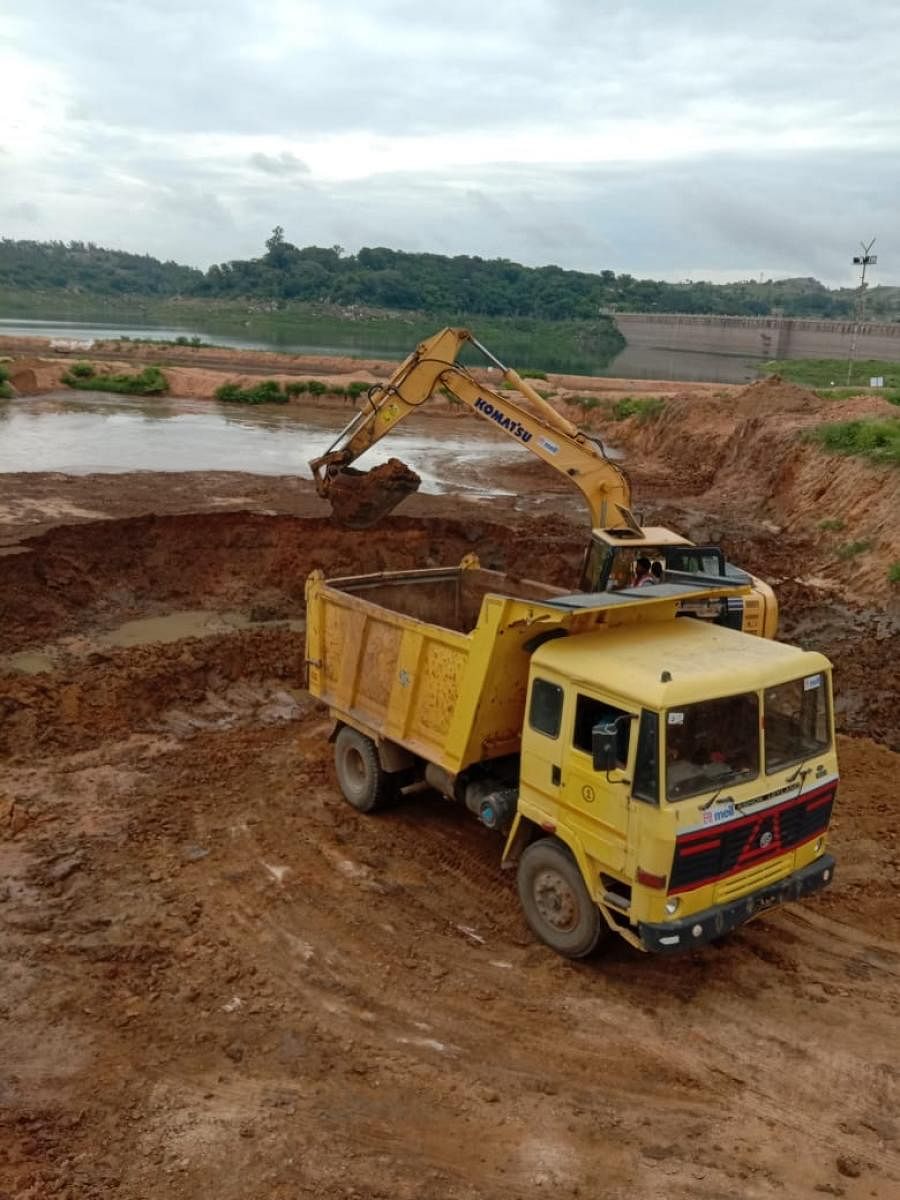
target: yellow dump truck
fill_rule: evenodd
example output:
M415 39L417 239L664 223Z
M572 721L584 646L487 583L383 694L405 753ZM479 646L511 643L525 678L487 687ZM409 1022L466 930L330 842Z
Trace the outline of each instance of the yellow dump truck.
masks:
M830 883L835 865L825 846L838 778L833 729L830 664L823 656L684 615L693 607L741 593L728 578L671 573L662 585L579 595L483 570L471 556L461 566L327 580L317 571L307 582L307 661L309 689L332 710L336 772L346 800L368 813L417 780L466 805L487 826L507 834L502 866L516 869L523 912L534 934L564 956L582 957L613 931L644 951L671 952L706 943L776 905L806 896Z

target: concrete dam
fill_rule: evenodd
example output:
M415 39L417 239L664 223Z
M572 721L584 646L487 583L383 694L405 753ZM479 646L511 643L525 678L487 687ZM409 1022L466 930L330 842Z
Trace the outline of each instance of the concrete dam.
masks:
M654 313L610 313L628 344L605 373L617 376L643 378L698 379L725 382L739 382L756 378L758 365L769 360L795 357L848 359L855 340L854 358L900 361L900 323L839 321L822 319L777 317L739 317Z

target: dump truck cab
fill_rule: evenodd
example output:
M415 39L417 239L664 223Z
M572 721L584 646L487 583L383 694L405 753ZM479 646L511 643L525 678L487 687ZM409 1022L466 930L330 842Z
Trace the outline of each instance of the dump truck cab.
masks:
M823 656L699 621L679 619L550 640L533 653L522 742L517 812L504 857L508 866L540 832L561 840L575 860L590 894L608 923L642 949L665 952L707 942L778 902L807 894L830 881L834 864L824 847L837 783L829 663ZM544 920L567 925L572 897L553 895L552 870L545 878Z

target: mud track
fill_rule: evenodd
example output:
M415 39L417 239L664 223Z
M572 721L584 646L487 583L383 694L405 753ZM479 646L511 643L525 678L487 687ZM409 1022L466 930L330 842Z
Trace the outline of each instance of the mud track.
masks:
M519 915L512 881L498 870L498 842L464 813L430 796L362 819L335 792L326 714L302 689L304 576L315 566L334 573L448 563L475 549L487 565L566 584L576 577L585 531L558 515L476 517L457 508L457 516L397 516L364 535L338 530L322 517L228 511L113 518L22 530L0 573L0 763L0 955L4 977L0 1069L0 1196L140 1200L174 1197L528 1198L540 1195L626 1197L896 1196L900 1183L896 1043L899 963L897 755L868 739L841 736L842 789L833 838L840 871L830 893L758 921L722 943L675 960L649 959L621 945L584 964L565 963L533 943ZM847 698L840 722L896 744L898 720L889 675L894 633L876 637L879 613L850 612L796 581L784 584L796 632L836 658ZM246 626L172 641L110 646L106 635L128 622L197 610L245 613ZM751 568L774 557L765 534L731 528L736 548ZM29 675L11 665L18 655L41 655L48 669Z

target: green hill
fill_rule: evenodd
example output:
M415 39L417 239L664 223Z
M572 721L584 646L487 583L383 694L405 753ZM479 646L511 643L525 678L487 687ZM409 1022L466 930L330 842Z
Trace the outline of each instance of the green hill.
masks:
M605 270L598 273L565 270L557 266L527 267L510 260L407 252L370 246L348 255L339 247L294 246L279 227L272 233L259 257L214 264L205 272L173 262L84 243L0 240L0 286L10 291L41 291L88 297L121 297L253 299L279 306L290 301L435 314L445 317L478 315L546 321L595 320L601 313L623 311L765 316L775 312L797 317L851 318L855 312L856 292L852 289L829 289L815 279L807 278L715 284L702 281L668 283ZM875 287L867 293L867 314L875 319L900 319L900 287Z

